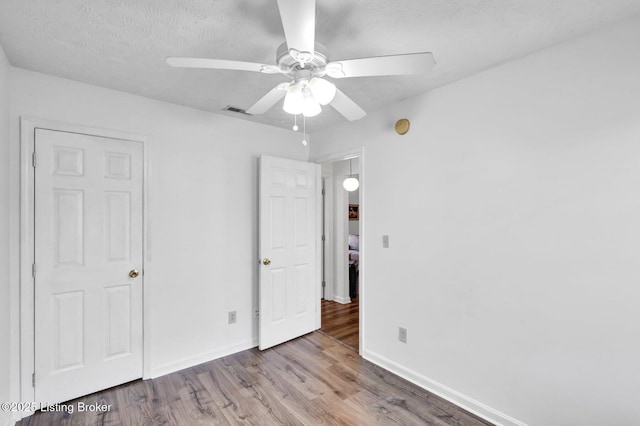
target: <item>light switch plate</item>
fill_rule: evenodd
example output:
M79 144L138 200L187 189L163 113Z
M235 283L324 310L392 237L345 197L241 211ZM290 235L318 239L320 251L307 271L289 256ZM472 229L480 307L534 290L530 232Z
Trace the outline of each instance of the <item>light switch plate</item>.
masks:
M403 343L407 343L407 329L402 327L399 327L398 332L399 330L398 336L398 340Z
M389 248L389 235L383 235L382 238L383 248Z

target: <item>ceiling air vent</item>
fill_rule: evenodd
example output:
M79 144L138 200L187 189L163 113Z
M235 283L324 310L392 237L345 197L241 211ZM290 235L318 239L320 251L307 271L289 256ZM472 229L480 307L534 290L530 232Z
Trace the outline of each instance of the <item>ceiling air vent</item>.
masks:
M247 114L246 110L236 107L228 105L224 108L223 109L223 110L246 115L252 115L248 113Z

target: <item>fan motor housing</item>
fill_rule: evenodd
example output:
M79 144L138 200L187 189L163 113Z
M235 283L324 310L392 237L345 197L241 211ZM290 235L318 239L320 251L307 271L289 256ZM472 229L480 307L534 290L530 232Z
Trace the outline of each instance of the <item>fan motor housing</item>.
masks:
M294 76L300 75L301 78L311 78L308 76L320 76L324 75L324 68L328 62L326 54L326 48L322 45L318 43L315 43L315 51L313 52L313 56L310 62L305 62L304 67L297 61L291 55L286 42L278 47L276 55L276 62L280 68L282 70Z

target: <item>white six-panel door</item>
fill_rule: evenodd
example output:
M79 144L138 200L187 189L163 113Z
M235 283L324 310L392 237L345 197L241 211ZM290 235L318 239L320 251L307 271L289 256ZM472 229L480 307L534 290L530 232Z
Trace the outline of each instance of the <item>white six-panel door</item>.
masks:
M317 245L318 239L317 223L320 176L319 166L315 164L266 156L261 156L260 162L259 227L260 240L259 244L261 260L259 279L260 283L259 349L265 349L310 332L319 328L320 283L318 273L319 266Z
M35 396L37 401L50 404L65 401L138 378L142 377L142 335L143 147L141 143L70 133L38 129L35 136L36 167L35 177ZM130 277L131 270L137 270L140 276Z

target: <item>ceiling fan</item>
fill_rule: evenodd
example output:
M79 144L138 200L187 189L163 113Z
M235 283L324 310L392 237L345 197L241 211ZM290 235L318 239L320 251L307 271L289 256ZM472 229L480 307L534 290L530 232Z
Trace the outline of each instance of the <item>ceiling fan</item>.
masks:
M290 114L302 114L306 117L312 117L321 112L321 105L330 105L350 121L357 120L365 116L366 112L324 77L327 76L335 79L356 77L421 74L430 71L435 64L432 53L426 52L334 61L329 63L326 49L320 44L315 42L315 0L277 0L286 40L276 51L277 65L264 64L229 60L181 57L170 57L165 60L170 66L186 68L205 68L260 72L267 74L280 73L288 77L290 81L279 84L260 99L245 112L249 114L263 114L284 97L283 109Z

